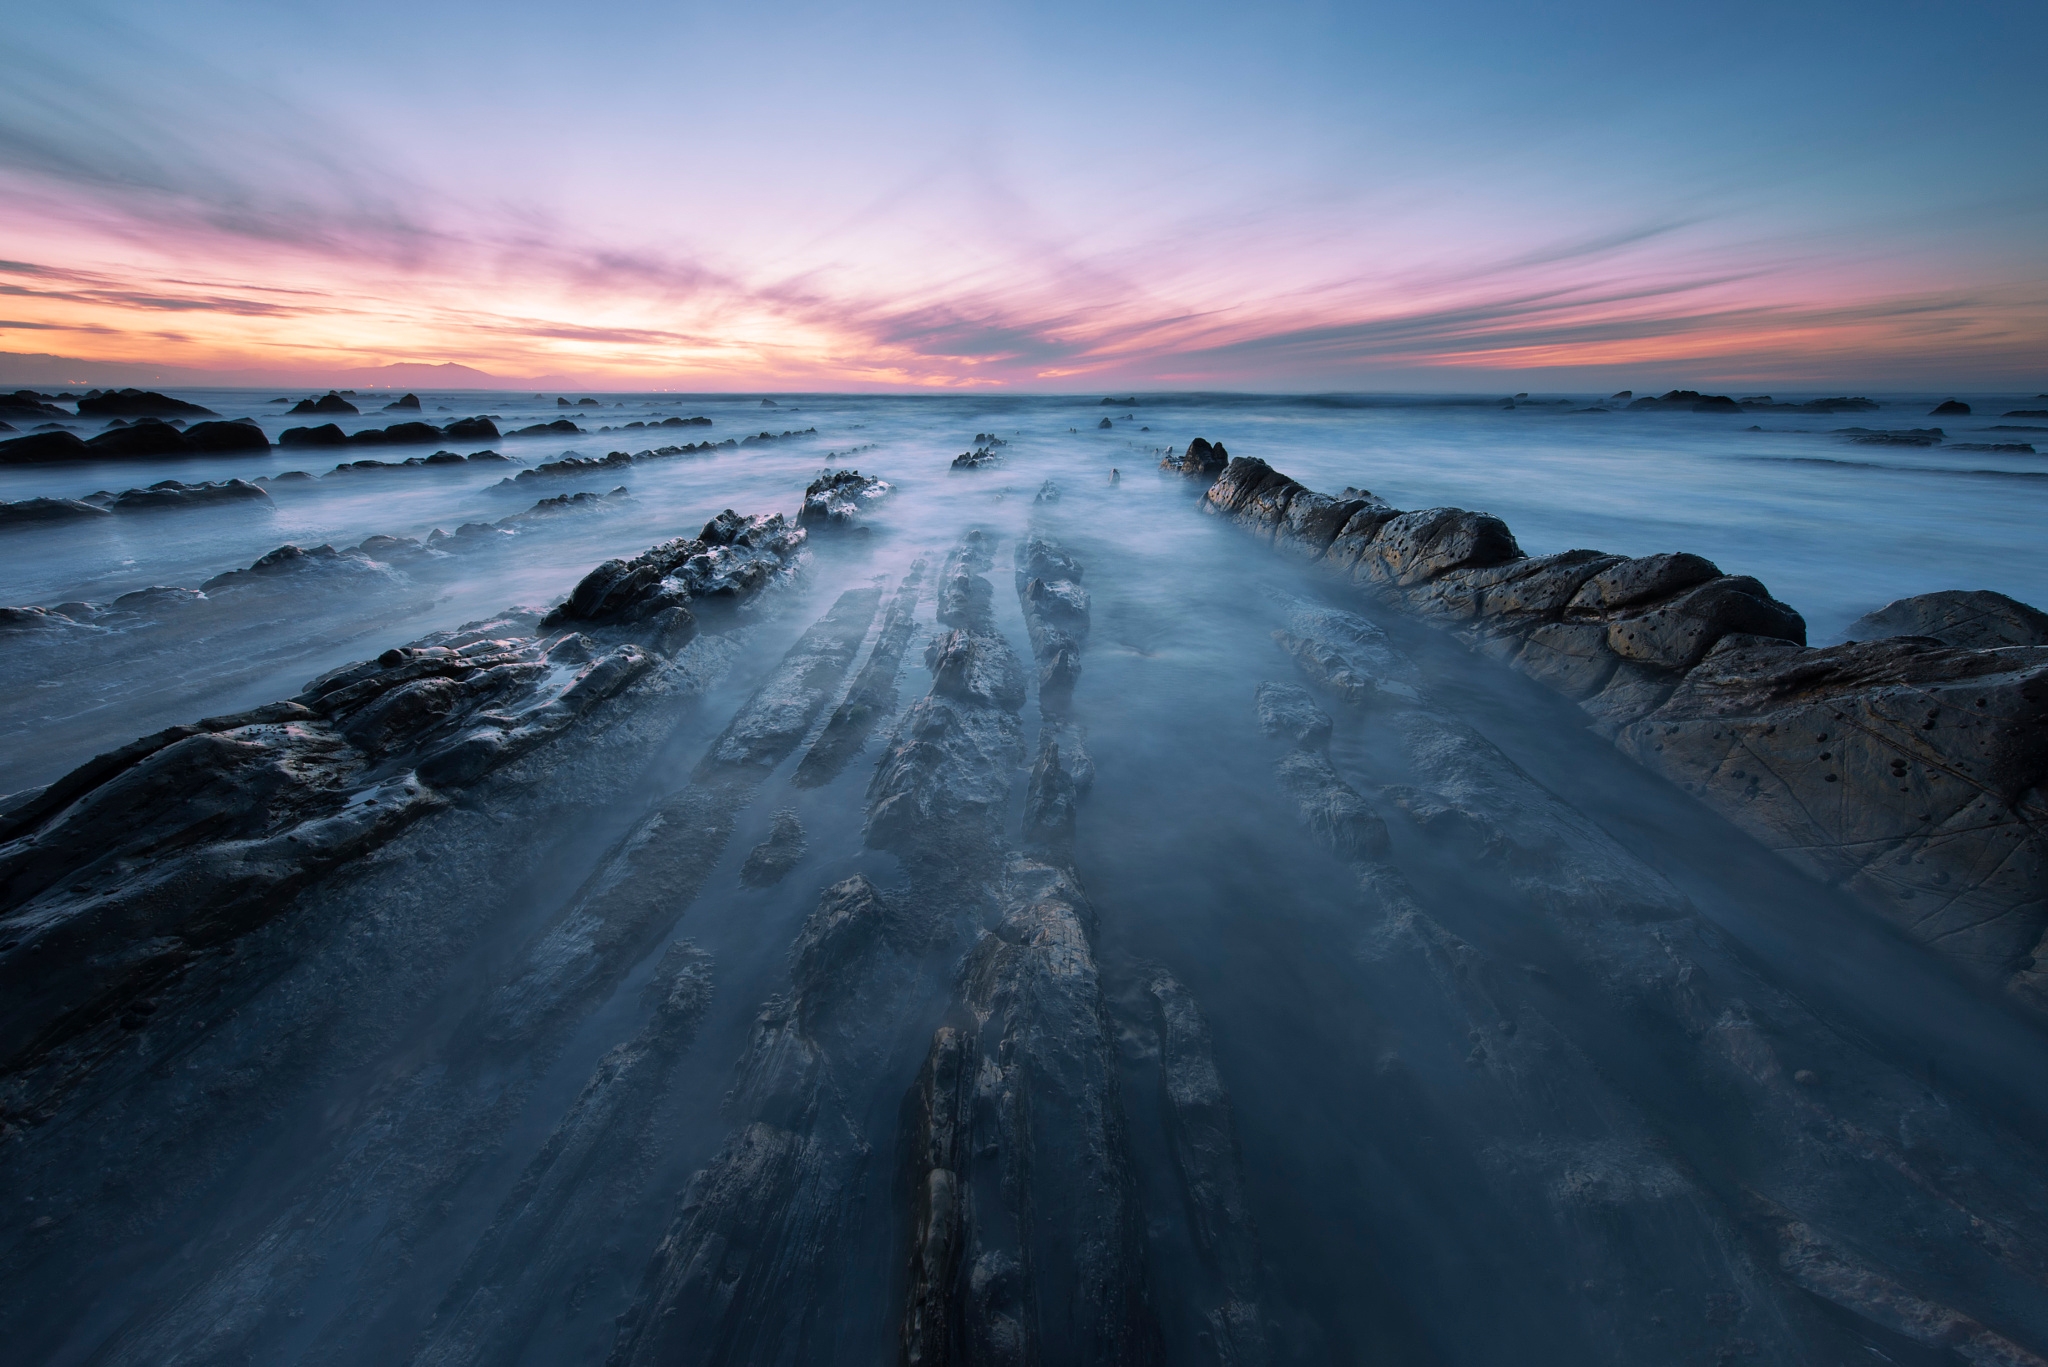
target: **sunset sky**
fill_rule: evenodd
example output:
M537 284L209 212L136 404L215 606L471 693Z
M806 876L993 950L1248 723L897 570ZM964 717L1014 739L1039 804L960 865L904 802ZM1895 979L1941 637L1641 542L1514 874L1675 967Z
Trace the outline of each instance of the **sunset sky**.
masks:
M1208 4L576 5L205 0L29 6L6 12L0 156L0 381L323 383L387 362L459 362L508 380L694 389L987 387L1488 390L1667 385L2048 390L2048 7L2041 4Z

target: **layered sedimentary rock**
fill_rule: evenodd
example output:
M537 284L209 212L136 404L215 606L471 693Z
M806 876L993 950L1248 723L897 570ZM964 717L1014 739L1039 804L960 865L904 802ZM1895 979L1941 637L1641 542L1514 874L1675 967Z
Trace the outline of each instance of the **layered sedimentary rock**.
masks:
M1142 1222L1130 1170L1113 1032L1092 947L1094 914L1071 861L1077 791L1051 725L1042 734L1024 799L1023 852L1006 863L997 922L968 954L954 1017L937 1031L907 1109L907 1183L911 1193L910 1276L901 1329L903 1362L1140 1363L1158 1360L1162 1348L1145 1280ZM1088 600L1078 592L1079 565L1056 545L1034 535L1019 549L1019 596L1035 640L1060 639L1071 654L1085 634ZM1072 680L1053 702L1040 698L1048 724L1065 719ZM1072 596L1051 594L1042 573L1057 569Z
M220 950L287 910L302 889L344 863L360 858L482 776L564 733L687 641L695 622L686 606L693 585L724 596L753 592L801 549L801 531L779 531L754 546L739 545L732 526L717 522L708 531L726 541L689 541L692 576L661 589L663 609L651 618L631 594L584 606L571 625L532 630L517 620L484 622L321 675L294 699L157 733L102 755L48 786L13 796L0 816L0 949L0 1068L22 1081L9 1110L38 1108L142 1021L135 1013L197 957ZM758 530L780 521L727 516L728 522Z
M1407 611L1451 626L1481 649L1577 701L1627 754L1693 792L1791 861L1852 892L1894 924L2041 1009L2048 1009L2048 944L2048 798L2048 646L1959 647L1911 637L1807 649L1803 620L1756 581L1682 552L1630 559L1582 549L1529 558L1497 517L1450 507L1401 513L1360 489L1319 495L1254 459L1237 458L1207 492L1204 505ZM2032 629L2024 615L1992 614L2006 634Z
M804 491L804 500L797 519L799 524L808 528L846 529L861 525L868 510L891 492L892 486L879 478L848 469L827 472L813 481Z
M1702 1351L1783 1363L1834 1360L1896 1335L1917 1351L1956 1348L1966 1361L2041 1362L2026 1346L2045 1330L2037 1287L2048 1261L2043 1185L2025 1146L1976 1116L1949 1107L1853 1033L1839 1030L1763 975L1663 877L1533 780L1473 729L1414 694L1417 672L1374 626L1352 615L1301 606L1275 638L1312 682L1353 705L1357 726L1395 741L1391 756L1340 767L1329 757L1330 721L1299 686L1266 684L1257 699L1262 726L1289 746L1276 771L1320 843L1358 876L1362 955L1387 967L1378 1001L1432 991L1469 1040L1477 1132L1484 1134L1499 1226L1523 1252L1556 1265L1562 1284L1588 1290L1559 1309L1558 1332L1601 1361L1663 1361ZM1519 964L1501 962L1445 924L1448 914L1485 924L1471 908L1427 909L1404 874L1396 847L1462 863L1475 893L1502 888L1517 911ZM1610 1027L1625 1018L1685 1088L1666 1094L1625 1063L1637 1050ZM1676 1321L1666 1287L1706 1299L1705 1317ZM1388 841L1390 822L1407 827L1407 841ZM1855 1318L1817 1312L1817 1301Z
M1009 780L1019 759L1014 700L942 692L936 680L932 693L908 709L870 789L866 842L902 854L909 882L883 891L859 876L827 888L790 948L789 991L762 1004L725 1107L734 1128L720 1151L690 1181L620 1330L614 1364L836 1362L846 1334L862 1334L864 1313L842 1288L865 1271L849 1264L846 1249L861 1235L861 1194L886 1181L889 1136L873 1132L875 1087L929 1031L957 948L987 915L979 887L999 865ZM855 690L875 704L902 661L898 624L918 601L914 580L906 580ZM949 615L993 652L1003 647L986 608L991 597L956 584ZM946 566L953 580L977 578L988 562L982 534L972 533ZM951 746L933 733L940 726L975 743Z

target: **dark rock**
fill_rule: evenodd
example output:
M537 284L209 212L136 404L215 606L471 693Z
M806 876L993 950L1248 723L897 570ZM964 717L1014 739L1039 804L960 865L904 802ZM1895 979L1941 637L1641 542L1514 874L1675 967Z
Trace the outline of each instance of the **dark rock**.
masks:
M113 497L104 504L108 511L118 513L163 509L185 508L224 503L259 503L269 507L272 501L262 488L250 482L236 479L228 481L185 484L172 480L162 481L145 489L131 489Z
M329 423L313 427L299 427L286 429L281 433L277 443L279 447L330 447L347 445L350 439L337 424Z
M291 414L357 414L360 410L336 392L332 391L318 399L304 399L287 411Z
M1104 417L1098 424L1098 428L1102 430L1109 430L1113 428L1113 424L1110 418Z
M774 408L779 406L775 400L768 398L762 398L759 402L759 406L763 408Z
M846 529L859 524L868 510L891 492L892 486L877 477L863 475L854 469L825 472L807 486L797 520L799 525L808 528L828 527Z
M493 441L499 438L500 433L494 422L487 417L478 416L456 420L446 425L443 430L446 440L463 442L478 441Z
M770 836L750 851L741 869L740 880L750 886L765 887L778 883L802 860L807 848L805 832L793 809L783 808L774 813Z
M33 434L0 442L0 464L20 464L68 461L93 458L95 454L77 434L66 431Z
M160 420L146 419L124 427L112 428L88 440L86 444L95 455L110 457L149 457L186 454L188 450L185 435L178 429Z
M1932 638L1944 645L1964 649L1993 649L2011 646L2048 646L2048 614L1997 592L1951 590L1900 599L1855 621L1845 632L1851 641L1901 637Z
M1170 454L1162 460L1160 468L1176 472L1190 478L1201 478L1213 482L1225 469L1229 461L1228 453L1220 443L1213 444L1199 437L1190 441L1184 452L1177 456Z
M507 434L514 437L560 435L580 435L583 431L572 421L566 418L547 423L534 424ZM476 439L466 433L457 434L452 424L447 434L452 438L465 439Z
M1380 505L1362 508L1321 559L1411 611L1456 622L1465 638L1576 701L1638 762L1673 779L1803 867L1844 888L1901 927L2048 1011L2048 892L2048 823L2038 783L2047 770L2048 660L2048 615L1992 594L1940 594L1899 602L1856 627L1891 639L1810 651L1802 618L1752 578L1725 575L1701 557L1674 553L1628 560L1584 550L1525 560L1496 521L1451 508L1398 515ZM1209 490L1204 505L1283 541L1294 539L1285 512L1312 494L1258 461L1238 458ZM1385 650L1357 640L1331 650L1297 629L1281 642L1307 670L1360 704L1404 706L1415 696L1408 680L1384 694L1385 666L1352 666L1349 654Z
M389 444L422 444L437 443L443 439L443 430L426 422L409 422L392 425L383 430L385 439Z
M241 451L267 451L271 445L261 428L248 420L198 422L185 429L183 435L187 449L194 453L227 453Z
M2023 410L2010 410L2002 416L2010 418L2016 417L2027 418L2048 418L2048 409Z
M0 501L0 526L67 520L88 519L107 515L108 510L95 504L76 500L41 497L12 502Z
M1628 405L1628 411L1655 410L1736 413L1742 411L1742 406L1727 395L1707 395L1693 390L1672 390L1660 396L1637 399Z
M1836 430L1838 434L1857 444L1919 447L1939 445L1946 435L1942 429L1875 430L1857 427Z
M9 394L0 394L0 417L31 420L43 417L60 418L74 416L69 412L44 401L43 396L32 390L23 389Z
M1972 412L1970 405L1950 398L1929 411L1929 416L1968 416Z
M799 788L819 787L836 777L864 746L875 725L894 712L897 696L896 676L916 622L916 609L925 561L914 561L891 601L873 648L844 701L836 708L791 780Z
M121 418L151 417L156 418L212 418L220 416L212 410L158 393L130 388L81 397L78 401L78 412L80 417Z
M421 411L421 403L416 395L408 393L400 398L384 406L382 411Z

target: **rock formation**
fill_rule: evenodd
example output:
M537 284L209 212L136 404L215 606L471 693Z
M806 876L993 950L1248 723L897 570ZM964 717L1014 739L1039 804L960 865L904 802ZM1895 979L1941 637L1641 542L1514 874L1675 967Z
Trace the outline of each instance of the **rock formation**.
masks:
M2048 771L2048 645L1959 650L1932 639L1893 639L1807 649L1803 620L1754 581L1682 552L1631 559L1580 549L1531 559L1497 518L1452 507L1400 513L1359 489L1333 497L1313 492L1255 459L1237 458L1207 492L1203 505L1401 609L1450 626L1475 646L1577 701L1626 754L1692 792L1800 867L1851 892L1902 930L2048 1011L2048 881L2048 800L2040 787Z

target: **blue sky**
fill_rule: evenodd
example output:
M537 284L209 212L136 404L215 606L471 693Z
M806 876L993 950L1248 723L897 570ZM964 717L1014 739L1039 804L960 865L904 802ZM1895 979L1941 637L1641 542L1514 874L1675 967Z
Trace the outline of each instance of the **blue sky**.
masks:
M387 361L462 361L497 374L704 385L1486 389L1684 383L2048 388L2048 85L2039 74L2048 6L1721 6L1668 17L1621 5L1030 6L262 4L11 6L9 81L0 86L0 350L280 380Z

